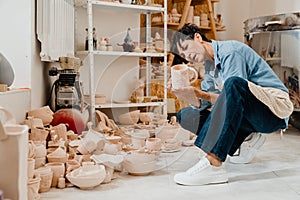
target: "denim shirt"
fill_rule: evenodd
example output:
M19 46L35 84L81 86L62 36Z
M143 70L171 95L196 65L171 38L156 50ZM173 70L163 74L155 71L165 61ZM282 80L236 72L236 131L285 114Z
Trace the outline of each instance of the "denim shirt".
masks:
M252 49L247 45L243 43L236 41L232 40L226 41L216 41L212 40L212 44L214 55L214 61L209 60L205 62L205 70L204 79L201 84L201 90L214 93L220 93L222 89L223 85L227 78L235 76L243 78L248 81L252 82L263 87L271 87L275 88L280 89L288 93L288 90L282 82L267 63ZM288 117L286 123L286 125L288 121Z

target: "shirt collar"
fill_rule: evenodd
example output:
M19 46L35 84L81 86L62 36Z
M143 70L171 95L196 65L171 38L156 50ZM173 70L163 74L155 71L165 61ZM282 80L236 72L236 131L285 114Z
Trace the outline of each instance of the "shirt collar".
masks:
M218 51L219 53L219 42L214 40L212 40L212 46L214 54L214 64L216 67L220 67L221 68L219 56Z

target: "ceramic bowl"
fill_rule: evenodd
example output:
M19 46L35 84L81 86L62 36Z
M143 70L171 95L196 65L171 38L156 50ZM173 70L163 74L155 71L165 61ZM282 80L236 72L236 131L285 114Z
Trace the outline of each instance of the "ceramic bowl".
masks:
M162 141L163 142L168 139L172 139L175 138L180 129L179 127L173 126L162 126L158 128L157 128L155 133L155 137L158 138L160 138Z
M91 189L99 185L104 181L106 174L105 167L102 165L94 165L96 166L94 170L83 171L81 167L71 172L66 175L67 179L74 185L80 188L81 189Z
M156 170L156 161L151 161L151 162L135 164L125 160L125 161L122 162L123 169L129 173L129 174L134 175L147 175L152 172Z
M137 110L129 112L119 115L118 118L119 122L123 125L132 125L137 123L139 119L140 110Z

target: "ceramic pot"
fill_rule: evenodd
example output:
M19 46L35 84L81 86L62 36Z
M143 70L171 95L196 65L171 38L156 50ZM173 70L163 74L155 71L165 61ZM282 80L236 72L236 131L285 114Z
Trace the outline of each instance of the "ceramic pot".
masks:
M190 67L187 66L189 65L182 64L178 64L180 65L175 65L171 68L172 86L175 89L188 86L193 83L198 79L198 73L194 68Z

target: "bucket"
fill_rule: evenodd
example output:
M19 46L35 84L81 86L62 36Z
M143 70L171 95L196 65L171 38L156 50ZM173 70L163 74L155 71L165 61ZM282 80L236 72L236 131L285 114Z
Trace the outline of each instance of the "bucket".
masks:
M4 194L6 198L20 200L27 200L27 173L28 133L28 126L24 125L19 125L15 124L15 121L11 114L7 110L0 106L0 164L1 168L0 173L0 187Z

